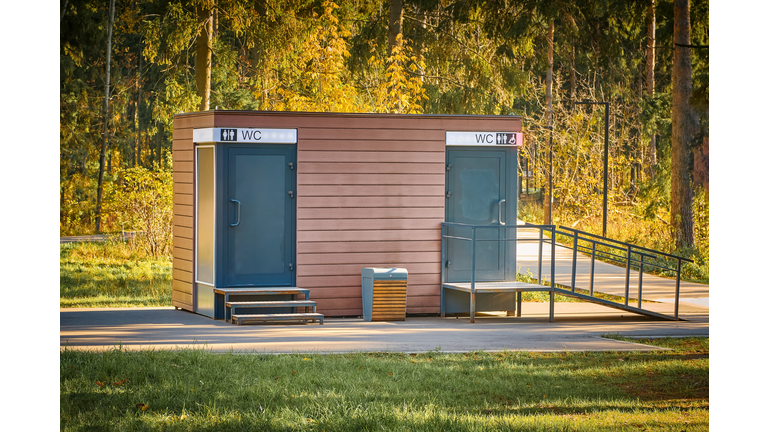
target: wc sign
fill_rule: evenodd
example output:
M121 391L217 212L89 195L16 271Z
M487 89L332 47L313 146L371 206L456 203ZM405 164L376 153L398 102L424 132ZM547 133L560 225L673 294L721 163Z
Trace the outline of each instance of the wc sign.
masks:
M213 142L234 143L297 144L297 129L250 128L203 128L193 130L193 142L198 143L209 143Z
M522 145L522 133L518 132L492 132L446 132L446 145L477 146L512 146L517 147Z

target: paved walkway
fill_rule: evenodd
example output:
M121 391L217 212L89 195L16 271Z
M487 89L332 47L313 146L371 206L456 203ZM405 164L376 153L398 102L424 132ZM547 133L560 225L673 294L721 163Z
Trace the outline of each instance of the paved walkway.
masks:
M589 303L555 303L555 323L548 322L549 304L526 302L522 304L522 317L503 317L491 314L480 314L473 325L466 318L410 317L401 322L366 322L361 318L326 318L324 325L308 324L277 324L237 326L173 308L60 309L60 349L105 350L120 346L128 350L198 348L219 352L233 351L246 353L335 352L377 351L422 352L437 349L448 352L518 350L533 351L613 351L657 349L644 345L611 340L601 337L607 334L619 334L636 337L691 336L709 336L709 309L701 305L708 302L709 286L684 283L681 287L680 321L659 320ZM652 299L663 303L644 303L643 307L672 308L672 304L664 302L674 297L674 280L644 275L644 299ZM596 261L596 290L623 295L625 269ZM538 249L537 242L518 246L518 266L523 273L529 268L535 277L537 271ZM569 285L572 251L562 247L556 247L556 283ZM589 258L581 255L577 260L578 271L586 275L576 278L577 287L588 287ZM549 260L544 260L543 272L549 281Z
M661 321L586 303L555 303L555 323L548 322L548 303L523 303L523 317L518 318L479 314L475 324L470 324L467 318L410 317L400 322L366 322L361 318L327 318L324 325L310 324L274 324L237 326L173 308L67 309L60 309L60 346L73 349L104 350L120 346L129 350L152 349L201 348L217 352L227 351L272 353L313 352L331 353L369 351L423 352L436 349L448 352L519 350L536 351L614 351L655 349L644 345L601 338L607 334L621 334L629 336L709 336L709 318L707 309L685 309L683 314L688 321Z

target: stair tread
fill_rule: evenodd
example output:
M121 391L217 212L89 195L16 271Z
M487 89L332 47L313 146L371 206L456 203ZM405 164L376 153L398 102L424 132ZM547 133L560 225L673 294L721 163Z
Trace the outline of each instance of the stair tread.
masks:
M319 313L289 313L287 314L233 314L231 317L231 322L239 325L243 322L252 320L257 321L282 320L298 319L309 320L307 319L315 320L319 320L320 324L323 324L324 319L324 315Z
M300 306L304 305L309 306L315 306L317 302L310 300L286 300L284 301L232 301L225 303L229 306L277 306L281 305L292 306Z
M232 317L245 318L263 317L267 318L272 317L323 317L323 314L319 313L289 313L285 314L233 314Z

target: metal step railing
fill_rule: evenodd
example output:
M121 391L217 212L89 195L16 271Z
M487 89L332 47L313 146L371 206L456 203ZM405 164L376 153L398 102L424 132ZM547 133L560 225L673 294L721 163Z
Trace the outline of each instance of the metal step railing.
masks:
M547 284L542 275L542 267L544 259L544 246L548 245L550 257L550 279L549 284L556 292L587 300L593 300L603 305L615 306L635 312L664 317L666 315L643 309L643 274L650 268L672 273L675 279L674 300L674 319L679 319L680 285L682 262L694 262L689 259L593 234L567 227L558 227L554 225L474 225L443 222L441 231L442 267L441 275L442 281L446 282L447 241L452 239L471 242L471 275L470 282L474 288L476 281L476 251L478 242L513 242L517 243L538 242L538 270L536 278L540 286ZM595 297L595 260L607 262L625 267L623 302L618 302ZM561 283L559 287L556 282L556 246L572 250L570 281L570 286ZM586 254L590 258L589 285L588 293L577 291L576 282L578 256L579 252ZM630 306L630 287L632 270L638 271L637 298L637 306ZM477 230L490 230L503 230L504 234L492 239L477 239ZM520 230L538 229L538 238L521 238L517 235ZM464 236L446 233L450 227L454 227L454 231L463 229L470 230L470 235ZM557 244L557 236L572 239L572 245L564 244ZM509 230L514 230L514 235L509 235ZM674 263L672 267L668 267L668 262ZM544 235L549 232L549 237Z

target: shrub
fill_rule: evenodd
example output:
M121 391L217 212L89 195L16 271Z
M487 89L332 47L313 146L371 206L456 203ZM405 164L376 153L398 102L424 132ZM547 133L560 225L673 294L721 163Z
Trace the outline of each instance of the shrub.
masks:
M107 213L115 216L119 224L126 229L136 231L134 242L135 247L154 257L170 255L172 244L172 216L173 210L172 197L173 193L172 174L170 169L161 169L157 167L152 171L142 167L122 169L117 175L115 183L105 185L106 190L104 207ZM171 163L165 165L171 167Z

